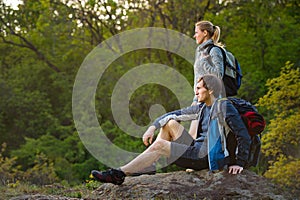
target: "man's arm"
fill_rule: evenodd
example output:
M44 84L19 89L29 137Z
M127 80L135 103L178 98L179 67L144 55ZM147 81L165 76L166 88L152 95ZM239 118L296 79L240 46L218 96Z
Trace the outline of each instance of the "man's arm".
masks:
M163 115L159 117L154 121L152 125L155 126L156 129L158 129L164 126L169 120L173 119L177 121L189 121L197 119L200 111L204 104L202 103L200 104L199 104L191 106L181 109L170 112Z
M249 156L251 140L250 135L249 135L246 127L242 120L241 116L240 115L233 105L228 101L226 101L226 115L225 120L227 124L235 136L237 140L237 144L238 152L236 156L237 161L236 165L241 166L239 167L244 167L247 162Z
M153 123L146 131L144 134L142 139L144 144L147 146L152 143L154 135L155 130L160 128L164 126L169 120L173 119L179 121L186 121L193 120L198 118L198 115L201 109L204 104L196 104L198 105L189 106L189 107L173 111L165 114L157 118Z

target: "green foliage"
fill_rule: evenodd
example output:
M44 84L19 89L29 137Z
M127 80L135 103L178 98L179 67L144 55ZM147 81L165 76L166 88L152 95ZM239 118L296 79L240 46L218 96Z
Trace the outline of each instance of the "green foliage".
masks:
M102 184L98 181L92 180L87 180L86 187L90 190L94 190L98 188L100 188L98 187Z
M32 184L39 185L43 185L52 184L58 181L58 177L56 175L53 162L49 161L49 160L45 155L41 153L36 156L33 167L26 170L23 175L23 181L28 182Z
M268 159L270 167L265 174L266 177L271 178L276 182L281 184L282 186L286 186L292 190L296 190L300 186L294 183L299 182L300 178L294 175L299 173L300 143L300 128L299 124L300 112L300 106L299 102L300 94L299 84L300 78L300 72L299 68L293 68L293 64L287 63L285 67L281 71L280 76L269 80L267 82L268 91L266 95L259 100L258 104L265 107L273 112L273 116L269 123L267 132L263 135L262 142L262 151Z
M221 41L227 45L227 49L233 52L241 64L244 76L242 87L239 92L239 96L255 102L268 91L259 103L262 109L267 109L266 118L271 119L266 133L263 138L263 151L271 166L275 165L281 153L289 161L290 156L298 159L299 129L297 122L299 118L299 88L299 56L300 40L298 28L299 24L299 3L294 0L280 1L272 0L232 1L206 0L202 1L182 0L154 1L141 0L117 1L104 1L94 0L84 3L80 1L42 0L40 1L24 1L16 11L0 2L0 53L0 143L7 143L7 151L1 153L1 168L5 174L4 182L13 181L13 174L25 172L28 179L30 174L34 177L31 181L41 184L57 180L70 183L77 183L86 179L91 169L95 168L102 169L107 168L88 153L75 131L72 113L72 91L76 73L85 57L95 46L121 31L143 27L166 27L193 36L195 22L202 19L209 20L222 28ZM145 148L139 138L132 137L121 131L114 121L111 109L111 97L115 85L120 78L134 67L148 63L158 63L170 66L186 77L189 82L193 85L193 73L192 66L179 56L159 50L142 49L124 55L109 66L99 82L95 98L98 119L108 138L119 147L131 151L140 152ZM178 101L168 88L152 84L148 84L137 89L130 99L129 109L131 117L136 124L143 126L151 124L151 105L161 104L167 112L179 108ZM280 77L274 79L280 72L280 68L288 60L295 63L295 67L286 68L282 70ZM38 178L39 172L49 169L49 174ZM265 85L267 79L271 80ZM37 181L41 177L41 182Z
M276 162L270 168L265 174L265 177L272 179L275 183L288 190L293 194L298 197L300 194L299 187L300 189L300 179L299 175L300 171L300 159L291 158L287 158L284 156L280 156Z
M113 143L114 144L125 150L130 151L141 151L143 147L142 142L140 139L138 141L137 139L132 137L116 128L117 127L108 121L105 122L105 123L101 125L101 127L104 131L106 134L106 135Z
M1 185L13 187L17 187L21 180L24 184L24 182L28 182L31 184L42 185L51 184L58 181L56 174L54 170L53 163L48 160L44 154L40 154L36 155L33 166L25 171L22 171L21 166L16 165L17 157L13 157L9 158L2 155L6 148L6 144L4 143L1 150L0 157L0 175Z
M66 198L75 199L73 198L80 199L97 199L98 195L94 193L94 189L98 188L101 184L101 183L94 181L90 181L89 183L85 183L79 184L76 186L63 185L63 184L56 183L49 185L45 185L41 186L39 185L35 185L28 183L21 182L15 185L3 186L0 185L0 198L3 199L9 199L14 198L18 196L23 196L26 194L40 194L45 195L45 198L51 198L54 196L58 196Z
M244 77L242 86L238 95L254 102L266 92L264 85L267 79L277 76L281 68L288 60L299 65L299 31L296 31L298 24L296 20L288 14L292 5L296 5L289 2L281 3L275 0L267 1L256 0L241 2L239 6L233 9L227 9L217 18L222 30L222 37L228 49L232 51L238 59L241 65Z
M42 170L44 166L47 167L54 171L57 177L70 183L77 183L81 180L84 180L88 175L93 166L97 165L97 161L89 155L78 137L77 133L73 133L75 134L69 136L64 140L60 140L50 135L44 135L37 139L26 138L26 143L22 145L20 149L12 151L12 155L18 157L18 162L21 163L24 171L30 171L36 165L36 171ZM42 154L42 159L46 159L47 165L43 163L39 163ZM28 173L36 173L34 171Z
M279 77L271 79L267 81L266 86L268 87L268 91L266 95L260 100L259 104L262 106L266 106L269 110L273 110L277 116L287 117L291 114L296 114L299 109L299 102L298 102L300 94L299 86L300 74L300 69L298 68L293 69L293 63L287 62L285 67L282 69Z
M21 177L22 175L22 173L17 169L20 168L15 166L16 162L16 157L11 157L11 158L3 156L3 153L6 149L6 144L4 143L3 142L0 154L0 186L2 185L7 186L5 185L15 183L17 182L16 177Z

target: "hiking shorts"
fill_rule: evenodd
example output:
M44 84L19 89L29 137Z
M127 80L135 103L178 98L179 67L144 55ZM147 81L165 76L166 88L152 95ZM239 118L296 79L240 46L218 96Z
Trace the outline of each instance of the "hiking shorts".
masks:
M196 142L186 130L184 130L181 136L176 140L172 142L171 143L171 154L169 159L169 163L175 164L180 167L187 168L195 169L196 170L207 169L208 167L208 157L206 156L200 157L200 151L203 144L203 142Z

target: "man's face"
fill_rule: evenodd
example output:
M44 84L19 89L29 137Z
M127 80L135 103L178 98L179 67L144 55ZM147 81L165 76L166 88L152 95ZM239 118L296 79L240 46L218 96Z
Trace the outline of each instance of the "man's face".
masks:
M201 81L197 83L195 91L195 93L198 99L198 102L207 102L211 99L210 98L209 90L208 90L204 87L203 86L203 80L201 80Z
M205 38L207 34L207 31L201 31L198 26L195 27L195 31L194 38L196 39L196 43L199 44L203 43Z

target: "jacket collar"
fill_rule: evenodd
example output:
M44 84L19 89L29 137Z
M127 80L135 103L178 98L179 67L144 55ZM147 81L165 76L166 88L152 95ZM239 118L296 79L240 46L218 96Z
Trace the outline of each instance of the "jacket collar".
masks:
M212 41L214 40L210 39L206 41L198 46L198 51L202 51L208 47L209 46L215 43Z

